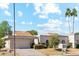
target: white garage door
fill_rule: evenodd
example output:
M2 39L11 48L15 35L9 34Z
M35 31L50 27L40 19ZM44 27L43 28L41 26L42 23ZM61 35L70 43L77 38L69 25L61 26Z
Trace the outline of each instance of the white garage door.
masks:
M17 49L22 48L20 49L30 48L31 44L31 40L29 39L17 39L16 42L16 47Z

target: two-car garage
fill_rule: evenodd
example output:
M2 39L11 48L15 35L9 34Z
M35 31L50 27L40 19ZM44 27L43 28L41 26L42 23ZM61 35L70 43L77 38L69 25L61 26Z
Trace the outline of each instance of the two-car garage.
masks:
M32 43L33 43L34 38L29 36L23 37L25 36L17 36L15 39L15 45L16 49L23 49L30 48ZM9 37L5 42L6 43L5 46L7 48L13 49L14 47L14 40L13 36Z

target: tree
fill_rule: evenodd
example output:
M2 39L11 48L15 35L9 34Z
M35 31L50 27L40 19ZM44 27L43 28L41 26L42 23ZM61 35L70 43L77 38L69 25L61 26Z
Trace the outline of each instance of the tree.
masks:
M76 16L77 18L77 10L75 8L73 9L72 10L71 16L73 17L73 30L72 28L73 31L72 32L74 33L74 21Z
M65 16L68 17L68 21L69 27L69 34L71 30L70 25L70 20L71 12L70 8L67 8L66 11Z
M0 39L0 49L4 47L4 40L2 39Z
M79 32L74 33L77 35L79 35Z
M56 48L56 47L59 43L59 41L58 34L54 34L50 36L49 35L48 44L49 42L49 47L52 48L52 47L55 48Z
M4 37L6 35L12 35L12 32L11 27L8 23L7 21L3 21L0 25L0 33L1 37Z
M67 15L69 14L69 18L71 15L72 19L72 22L73 20L72 25L72 30L74 36L74 25L75 17L77 17L77 11L74 7L71 12L69 8L68 8L66 13L64 14ZM75 41L71 42L74 44L72 44L74 49L75 44ZM68 11L69 9L69 13Z
M3 21L2 23L1 21L0 28L0 47L1 49L4 45L4 39L1 38L4 37L6 35L12 35L11 27L8 23L7 21Z
M38 32L35 30L31 30L26 32L29 32L33 35L38 35Z

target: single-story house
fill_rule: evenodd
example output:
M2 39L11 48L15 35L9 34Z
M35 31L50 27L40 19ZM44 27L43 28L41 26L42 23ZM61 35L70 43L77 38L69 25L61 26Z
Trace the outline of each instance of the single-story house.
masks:
M71 33L68 35L69 41L71 44L72 42L72 47L75 48L78 43L79 45L79 34L75 33L73 33L75 34Z
M40 35L40 43L42 43L46 44L46 43L48 40L50 35ZM60 42L58 43L62 44L63 39L64 40L66 45L67 43L68 45L68 36L60 35L58 35L59 39Z
M49 37L48 35L40 35L40 43L45 43L46 45L46 41L50 38ZM63 40L64 40L67 45L68 41L68 36L59 35L60 44Z
M30 48L32 44L33 42L34 44L34 39L38 39L39 38L34 36L28 32L20 31L16 31L15 34L15 45L16 43L15 48L18 49L23 48L21 49ZM5 39L5 48L12 49L14 48L14 36L13 35L11 36L7 36L9 37Z

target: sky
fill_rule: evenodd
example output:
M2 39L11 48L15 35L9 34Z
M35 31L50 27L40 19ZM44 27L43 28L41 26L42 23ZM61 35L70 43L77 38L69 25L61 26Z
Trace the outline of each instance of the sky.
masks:
M78 8L79 4L77 3L16 3L15 6L15 13L16 17L15 18L16 22L15 26L16 24L15 28L16 26L15 30L18 31L23 31L34 30L38 31L39 34L53 33L66 34L69 32L68 22L68 18L66 17L65 16L66 9L69 8L72 10L74 8L76 8L78 13L79 14L79 6ZM14 27L13 26L13 4L11 3L7 3L3 4L5 3L0 3L0 23L5 20L8 21L10 26L12 26L12 31ZM75 32L79 32L79 25L78 27L79 23L79 15L76 17L75 18ZM72 28L72 20L70 20L71 30Z

